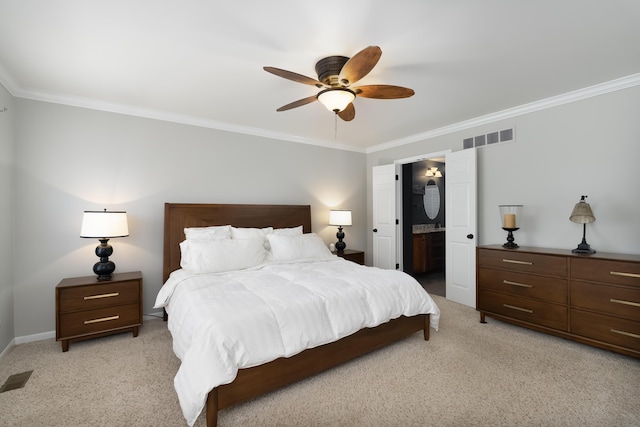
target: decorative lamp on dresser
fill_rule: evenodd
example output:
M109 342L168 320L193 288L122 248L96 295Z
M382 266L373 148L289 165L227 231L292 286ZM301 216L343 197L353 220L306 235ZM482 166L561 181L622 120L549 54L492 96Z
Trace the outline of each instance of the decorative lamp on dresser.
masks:
M507 249L500 245L477 247L477 308L480 313L480 321L484 323L487 316L528 328L631 356L640 358L640 255L631 255L607 253L577 254L567 250L526 247Z
M142 274L139 272L115 273L110 280L100 280L95 276L91 276L63 279L57 286L55 291L56 305L56 340L61 341L63 353L69 350L69 343L124 332L132 332L134 337L137 337L139 328L142 324Z

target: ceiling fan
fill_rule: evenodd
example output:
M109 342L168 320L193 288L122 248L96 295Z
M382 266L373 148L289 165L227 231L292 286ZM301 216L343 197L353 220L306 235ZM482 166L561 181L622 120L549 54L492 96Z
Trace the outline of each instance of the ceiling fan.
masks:
M292 102L277 109L278 113L308 104L317 100L345 121L352 121L355 116L355 109L352 103L356 97L384 99L395 99L411 97L415 92L411 89L399 86L387 85L375 85L351 86L369 73L377 63L381 56L382 52L379 46L369 46L356 54L351 58L340 56L332 56L324 58L316 63L315 69L318 76L317 80L300 74L278 68L266 66L262 68L268 72L293 81L314 86L323 89L315 95Z

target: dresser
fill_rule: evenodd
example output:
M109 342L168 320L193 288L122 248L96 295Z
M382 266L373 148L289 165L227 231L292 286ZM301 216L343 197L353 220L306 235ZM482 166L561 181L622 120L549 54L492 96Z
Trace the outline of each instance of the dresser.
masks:
M573 254L568 250L522 247L515 249L507 249L499 245L477 247L477 308L480 313L480 321L484 323L488 316L521 326L635 357L640 357L640 255L601 253L589 255Z
M142 272L114 273L111 280L99 281L96 276L89 276L63 279L56 287L55 291L56 307L56 340L61 342L63 352L68 351L70 342L78 341L118 333L131 331L135 338L138 334L138 329L142 324Z

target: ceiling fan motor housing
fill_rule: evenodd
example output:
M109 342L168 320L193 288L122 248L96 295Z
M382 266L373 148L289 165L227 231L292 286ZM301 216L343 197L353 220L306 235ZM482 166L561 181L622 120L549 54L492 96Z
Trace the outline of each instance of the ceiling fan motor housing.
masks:
M316 64L315 69L318 76L318 80L328 86L334 87L335 86L340 86L339 80L339 75L344 65L350 58L342 56L331 56L320 60Z

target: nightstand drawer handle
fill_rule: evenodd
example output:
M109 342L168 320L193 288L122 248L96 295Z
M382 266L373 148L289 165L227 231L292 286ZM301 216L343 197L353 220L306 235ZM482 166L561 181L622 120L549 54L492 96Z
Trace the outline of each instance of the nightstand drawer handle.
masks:
M518 260L505 259L501 260L506 263L518 264L525 265L533 265L533 262L522 261Z
M628 336L634 338L640 339L640 335L629 332L617 330L615 329L610 329L610 331L614 333L623 335Z
M535 312L532 310L523 308L507 304L503 304L504 307L520 311L532 314Z
M615 303L633 306L636 307L640 307L640 303L630 301L615 299L611 298L613 299L610 299L610 302Z
M117 292L113 293L96 295L88 296L84 296L84 300L90 300L104 298L119 296L119 293Z
M515 286L523 287L528 288L533 288L533 285L526 284L515 282L510 281L506 280L503 280L503 283Z
M115 320L119 319L119 315L114 316L96 319L84 321L85 326L86 325L90 324L103 322L108 321Z
M640 274L623 272L611 271L610 274L613 275L627 277L636 278L640 278Z

